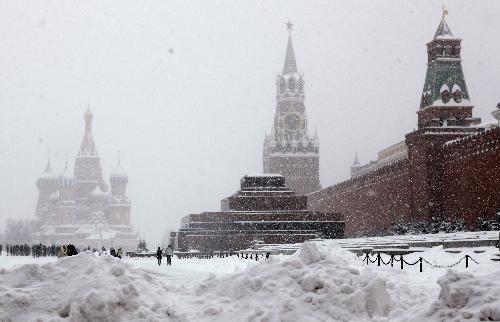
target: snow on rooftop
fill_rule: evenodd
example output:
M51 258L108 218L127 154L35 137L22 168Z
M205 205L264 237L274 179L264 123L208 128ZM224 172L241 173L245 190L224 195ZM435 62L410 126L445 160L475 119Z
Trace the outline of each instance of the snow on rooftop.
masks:
M250 174L244 175L247 177L283 177L283 175L279 174L273 174L262 173L258 174Z
M443 84L440 89L440 93L443 93L445 91L450 91L450 90L447 84Z

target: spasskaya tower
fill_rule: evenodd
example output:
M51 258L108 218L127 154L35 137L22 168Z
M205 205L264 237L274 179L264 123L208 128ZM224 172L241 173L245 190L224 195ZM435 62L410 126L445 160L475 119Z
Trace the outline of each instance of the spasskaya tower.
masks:
M304 83L303 75L298 73L291 33L293 24L288 21L287 26L289 34L287 49L282 73L277 76L276 83L277 93L276 98L277 102L273 128L270 135L266 135L263 148L263 169L265 173L283 174L290 189L300 194L307 194L321 189L319 178L319 141L316 132L312 137L309 133L304 101Z

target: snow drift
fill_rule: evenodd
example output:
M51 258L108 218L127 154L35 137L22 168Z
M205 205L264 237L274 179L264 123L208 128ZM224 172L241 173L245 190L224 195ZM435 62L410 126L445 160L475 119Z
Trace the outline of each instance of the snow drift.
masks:
M391 308L391 298L386 286L386 282L374 273L361 274L360 270L352 265L352 261L360 261L352 253L340 250L334 254L322 247L312 243L305 243L297 253L285 261L271 260L249 268L244 272L236 274L220 279L214 278L199 285L197 295L210 295L218 300L213 302L208 313L218 315L224 311L229 320L259 321L363 321L375 316L387 316ZM231 301L231 306L224 305Z
M441 290L438 300L433 303L427 315L434 318L437 322L444 319L452 321L461 321L465 320L478 321L500 321L500 271L480 277L475 277L471 274L465 273L458 273L449 269L446 275L442 277L438 280Z
M404 281L405 271L383 272L375 267L365 267L354 254L337 248L332 249L313 243L305 243L294 256L272 257L268 261L254 262L242 272L217 276L213 274L202 282L174 281L168 275L139 268L113 257L82 254L42 265L26 265L13 269L0 269L0 321L225 321L434 321L481 320L500 321L500 271L481 277L450 271L438 281L442 291L434 298L422 299L422 290L418 291ZM218 265L207 260L204 265ZM237 259L228 258L227 265Z
M176 291L175 287L169 285L157 274L140 269L136 269L111 256L95 256L91 254L82 254L77 256L63 258L54 263L42 265L26 265L10 271L0 271L0 321L57 321L67 318L72 321L127 321L144 319L148 318L152 321L164 320L168 316L168 312L156 312L164 307L158 294L166 294Z

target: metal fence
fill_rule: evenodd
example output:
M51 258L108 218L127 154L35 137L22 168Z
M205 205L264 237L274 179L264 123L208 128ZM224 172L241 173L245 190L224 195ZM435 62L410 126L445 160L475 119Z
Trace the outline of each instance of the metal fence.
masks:
M376 263L378 267L379 266L384 265L389 265L394 268L395 263L399 263L400 268L403 269L405 264L411 266L419 264L419 271L422 272L424 263L434 268L450 268L454 267L458 265L465 260L465 267L468 268L471 261L477 264L480 264L470 256L466 255L456 262L450 265L439 265L432 263L424 258L419 256L419 259L414 262L409 262L404 259L403 255L399 255L399 259L394 255L390 255L389 261L384 261L380 253L375 254L373 260L367 252L363 260L367 265ZM357 256L360 257L360 255Z

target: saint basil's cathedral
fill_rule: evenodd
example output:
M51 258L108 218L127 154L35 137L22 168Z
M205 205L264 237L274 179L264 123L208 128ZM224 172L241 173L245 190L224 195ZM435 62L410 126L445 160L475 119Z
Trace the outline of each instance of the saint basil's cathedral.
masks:
M93 137L92 130L93 114L88 110L84 113L85 127L83 139L75 161L74 171L70 170L67 163L62 173L58 175L53 172L49 159L45 170L36 182L39 191L39 195L35 213L37 218L34 222L33 242L48 244L67 244L71 243L81 248L87 247L100 248L120 247L126 250L133 250L137 247L138 237L131 224L130 219L131 204L126 192L128 177L118 161L118 165L112 172L109 179L109 185L104 181L99 157Z

